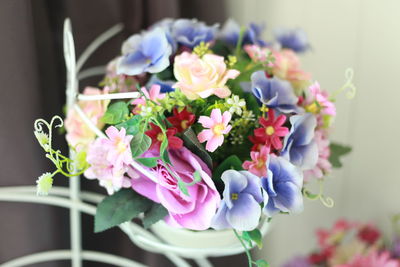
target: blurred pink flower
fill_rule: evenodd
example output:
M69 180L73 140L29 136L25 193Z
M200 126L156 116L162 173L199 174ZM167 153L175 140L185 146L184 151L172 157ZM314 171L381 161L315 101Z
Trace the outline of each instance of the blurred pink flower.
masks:
M267 175L267 168L266 166L270 151L270 147L268 146L262 146L259 152L258 151L254 151L250 152L250 154L252 161L245 161L243 164L243 168L250 171L250 172L259 177L266 177Z
M265 62L267 59L269 54L273 52L268 48L264 47L261 47L257 45L245 45L244 48L245 51L254 62ZM269 65L269 66L273 66L271 62Z
M306 110L311 113L318 114L334 116L336 115L336 108L333 102L330 101L328 93L326 91L322 91L318 82L316 82L313 84L308 88L309 92L304 102Z
M373 250L366 255L356 255L350 262L345 264L336 265L333 267L400 267L400 263L399 260L393 259L391 257L389 252L385 251L381 252L374 250Z
M88 145L94 140L96 136L94 132L86 125L79 115L74 109L70 109L68 113L65 120L65 127L67 132L66 137L67 143L79 151L82 150L86 150ZM81 101L78 103L81 109L96 126L101 129L105 125L99 120L104 114L106 110L110 100L104 100L102 101ZM86 87L83 92L83 94L88 95L99 95L107 92L96 88L90 87Z
M130 142L133 136L127 135L125 130L123 127L119 132L113 125L106 130L107 138L97 138L93 143L89 145L86 161L91 165L84 173L88 179L98 179L101 186L105 187L110 195L111 194L123 187L130 187L130 179L124 175L127 171L129 165L133 162L130 146Z
M210 128L201 131L198 135L198 140L202 143L207 141L206 146L206 150L213 152L220 146L223 144L224 138L224 134L228 134L231 130L232 126L228 124L231 119L231 113L226 111L221 115L221 109L213 109L210 117L204 116L200 116L198 121L201 123L204 128Z
M280 51L273 50L273 56L275 60L273 63L273 67L272 69L273 75L278 77L282 79L288 80L292 85L295 91L298 96L310 83L311 78L311 74L304 71L300 68L300 62L295 52L289 49L284 49Z
M326 135L326 133L324 129L319 129L315 132L314 137L314 139L318 147L318 160L316 165L313 169L304 171L304 177L305 181L309 181L313 178L323 178L326 174L331 172L332 170L332 165L329 160L330 152L330 142Z
M109 90L111 92L127 92L136 91L137 89L136 85L139 83L139 78L142 78L139 76L130 76L123 74L117 74L116 70L117 66L117 62L121 59L118 57L109 62L106 68L105 85Z
M212 218L215 214L220 202L220 196L211 178L211 172L204 162L200 158L192 154L187 148L183 147L180 149L169 150L169 156L172 163L170 166L173 170L184 182L189 183L193 182L194 178L193 173L198 170L202 179L201 181L187 187L189 196L182 193L178 186L178 182L176 178L168 172L163 162L159 159L157 167L147 169L157 177L157 184L144 175L140 175L136 178L137 173L133 172L131 183L134 190L140 194L158 203L160 203L170 212L165 221L170 225L176 227L181 227L196 230L204 230L209 228L211 223ZM155 148L143 153L143 157L154 157L160 154ZM128 174L132 174L129 170Z
M232 93L226 85L225 85L228 79L234 79L241 73L237 70L231 69L227 69L226 65L224 61L224 57L212 54L207 54L200 58L198 55L185 52L175 57L174 68L174 74L178 82L173 85L174 88L179 88L188 99L193 100L200 98L206 98L214 94L215 95L221 98L226 98Z

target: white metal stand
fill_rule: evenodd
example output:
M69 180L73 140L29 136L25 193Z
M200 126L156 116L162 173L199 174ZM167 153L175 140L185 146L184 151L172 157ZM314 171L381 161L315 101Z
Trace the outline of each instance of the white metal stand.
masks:
M0 267L18 267L36 263L59 260L71 260L71 267L81 267L84 260L112 264L116 266L133 267L142 267L146 265L121 257L101 252L81 250L81 213L95 215L96 205L105 197L102 195L81 191L79 177L72 177L70 181L69 188L53 187L51 191L51 195L46 197L36 196L36 187L30 186L4 187L0 188L0 201L27 202L56 206L70 209L70 231L71 249L42 252L21 257L1 264ZM77 104L77 100L84 101L90 101L106 99L129 99L138 97L138 92L90 96L80 95L78 89L78 80L84 78L105 73L105 67L94 67L80 72L81 68L93 52L102 44L121 30L122 25L116 25L93 41L76 62L75 50L70 20L66 19L64 25L64 54L67 72L67 85L66 89L67 101L67 110L75 109L89 127L99 136L104 136L104 133L99 130L84 113ZM132 222L125 222L118 227L127 234L131 241L140 248L151 252L163 254L178 267L191 267L184 258L192 259L201 267L213 267L206 257L218 257L243 253L244 249L240 244L232 247L204 249L174 246L163 242L157 236ZM156 181L155 177L135 161L133 166L152 180ZM267 232L268 225L265 221L260 229L263 235ZM72 150L69 156L74 157Z

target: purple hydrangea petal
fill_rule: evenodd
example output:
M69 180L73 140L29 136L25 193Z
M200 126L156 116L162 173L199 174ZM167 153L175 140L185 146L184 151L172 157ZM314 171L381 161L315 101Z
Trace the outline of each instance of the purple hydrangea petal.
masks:
M281 112L285 113L294 112L298 112L297 104L298 100L290 83L287 81L282 80L276 77L271 78L267 78L264 71L258 71L251 74L252 87L252 91L258 100L270 108L274 108Z
M307 51L310 47L308 39L306 34L305 31L299 28L297 29L287 29L281 28L275 30L274 33L276 39L280 44L283 48L287 48L291 49L296 52L299 53Z
M226 217L228 209L225 202L222 202L221 205L212 219L211 223L211 227L217 230L231 228L231 226Z
M232 46L236 46L239 38L241 27L237 22L232 19L228 19L224 24L220 32L219 33L218 38L222 40ZM261 39L261 35L264 28L264 25L258 25L252 22L247 28L244 33L242 41L242 45L251 44L255 44L261 46L267 46L266 42Z
M222 174L221 178L225 184L225 188L223 194L224 199L228 207L231 208L233 207L232 194L238 194L242 192L247 186L248 185L248 181L245 176L243 176L240 172L232 170L227 170Z
M264 199L266 194L268 195L268 201L264 207L264 212L267 216L271 216L279 211L288 212L300 212L303 208L303 199L301 191L303 180L303 174L300 169L295 166L286 159L282 157L271 155L270 161L268 167L269 170L267 178L262 178L262 186L264 190Z
M293 183L289 182L282 182L276 184L276 190L280 193L273 199L275 207L279 209L284 212L299 213L303 211L303 199L301 189Z
M203 22L200 22L195 19L178 19L173 23L172 28L172 36L178 43L188 47L193 48L198 45L202 42L209 42L214 40L218 25L208 26Z
M118 73L122 73L128 75L134 75L139 74L145 72L145 70L148 66L149 65L148 60L140 51L135 52L137 53L132 53L124 57L121 57L118 62Z
M314 140L314 136L315 128L317 123L314 115L310 113L305 113L307 114L291 116L290 121L292 126L289 134L285 137L284 142L284 147L281 153L281 155L297 166L304 170L312 169L316 165L318 158L318 148Z
M249 231L255 229L259 223L259 219L261 215L261 208L259 204L252 195L245 193L241 193L238 199L234 201L234 205L231 209L227 211L227 220L234 229L241 231Z
M154 73L162 71L170 65L169 58L172 52L171 46L168 42L165 32L162 28L155 28L140 35L134 35L124 42L122 49L123 54L117 65L117 74L136 75L146 72Z
M264 200L263 199L261 188L261 181L259 177L249 172L245 171L240 171L241 174L245 176L246 176L248 183L247 187L241 192L243 193L247 193L251 194L258 203L260 203Z

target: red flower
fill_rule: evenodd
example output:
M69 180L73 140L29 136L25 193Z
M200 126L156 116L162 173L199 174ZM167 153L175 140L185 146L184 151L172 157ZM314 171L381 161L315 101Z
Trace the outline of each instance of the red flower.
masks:
M166 119L179 131L177 132L182 132L188 128L194 123L195 119L195 115L187 111L186 107L180 112L179 113L177 108L173 108L173 116L172 116Z
M331 258L334 253L335 249L334 247L330 247L328 248L327 248L322 251L313 253L309 256L308 261L312 264L319 265L325 263Z
M258 120L263 127L254 130L255 137L262 141L266 145L274 148L278 150L282 148L282 143L281 138L285 136L289 133L289 129L286 127L282 127L286 120L286 116L282 114L275 119L275 113L271 108L268 112L268 118L266 119L262 117Z
M152 122L150 125L152 129L145 132L145 134L149 136L152 140L152 147L155 146L159 149L163 140L165 138L160 128L154 124ZM174 135L178 132L176 128L168 128L166 132L166 134L168 142L168 148L175 149L180 149L183 145L183 141L179 138Z
M371 225L365 225L359 230L358 234L358 238L370 245L374 244L380 237L380 235L381 235L379 231L375 226Z
M251 151L260 151L263 146L265 145L265 141L262 139L256 136L249 136L248 138L253 144L252 149L251 147Z

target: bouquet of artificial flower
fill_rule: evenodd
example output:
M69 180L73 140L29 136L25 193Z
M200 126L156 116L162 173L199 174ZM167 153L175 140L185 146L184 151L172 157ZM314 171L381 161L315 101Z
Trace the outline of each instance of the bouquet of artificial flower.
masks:
M231 19L221 28L217 25L210 26L193 19L167 19L153 25L147 30L129 37L122 45L122 53L108 64L106 74L99 88L87 87L83 92L84 97L79 102L79 112L75 109L69 110L65 119L66 138L75 155L74 159L69 159L51 147L51 138L39 128L35 133L40 143L57 168L56 172L43 174L37 181L39 194L46 194L51 187L54 174L62 173L68 176L83 174L89 179L95 179L110 195L98 207L94 231L102 231L144 213L143 222L146 227L161 219L171 226L194 230L217 229L233 229L243 233L237 237L243 240L261 242L257 227L263 217L270 218L278 213L297 213L303 210L303 197L324 199L322 193L314 195L304 188L306 183L314 179L321 181L331 170L332 166L340 166L339 156L348 152L349 148L330 143L329 134L336 111L334 101L306 71L302 71L297 53L305 52L310 47L303 30L281 30L276 33L276 39L266 42L260 38L262 27L253 24L241 28ZM128 95L136 91L136 96L126 100L109 100L111 94ZM113 212L114 220L109 220L107 212ZM129 208L117 203L132 203ZM112 211L106 209L114 204Z
M400 232L396 223L396 229L394 237L385 242L381 232L374 224L350 222L345 220L338 220L331 229L321 229L316 232L318 240L318 248L307 256L299 256L295 257L286 263L283 267L310 267L314 266L339 267L400 267ZM394 222L398 221L400 217L396 216L399 218L394 218Z

